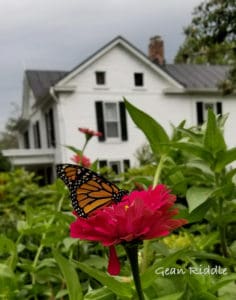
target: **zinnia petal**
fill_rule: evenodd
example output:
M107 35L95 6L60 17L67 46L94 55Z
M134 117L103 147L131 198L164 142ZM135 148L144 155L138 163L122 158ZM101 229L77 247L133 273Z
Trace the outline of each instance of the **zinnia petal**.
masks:
M108 271L110 275L118 275L120 272L120 263L117 256L116 250L114 246L110 246L109 249L109 256Z

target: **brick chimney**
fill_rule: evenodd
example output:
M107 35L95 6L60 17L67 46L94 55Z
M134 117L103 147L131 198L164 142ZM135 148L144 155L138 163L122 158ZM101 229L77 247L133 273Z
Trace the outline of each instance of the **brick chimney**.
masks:
M164 43L161 37L162 36L155 36L151 38L150 39L149 47L149 51L148 55L151 60L156 63L160 65L162 65L165 63L164 54Z

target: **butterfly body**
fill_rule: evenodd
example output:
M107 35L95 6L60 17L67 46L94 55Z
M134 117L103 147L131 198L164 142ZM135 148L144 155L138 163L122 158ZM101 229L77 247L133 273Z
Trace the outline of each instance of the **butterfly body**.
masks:
M77 214L82 217L87 217L94 211L99 208L120 202L123 196L128 193L128 191L119 189L117 186L98 174L88 169L81 166L69 164L61 164L57 166L57 173L58 177L62 179L68 188L70 192L71 196L72 205Z

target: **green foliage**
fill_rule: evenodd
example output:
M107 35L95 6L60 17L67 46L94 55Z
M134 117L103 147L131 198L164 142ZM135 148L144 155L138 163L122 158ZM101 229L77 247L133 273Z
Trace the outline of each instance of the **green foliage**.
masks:
M191 23L185 30L186 39L176 55L175 62L178 63L192 63L201 64L205 63L216 64L224 64L231 65L229 76L229 78L219 84L219 86L225 94L231 93L235 87L236 77L236 54L235 50L236 26L236 9L235 0L207 0L209 1L204 1L195 9L193 18Z
M82 288L78 279L78 275L77 275L76 271L71 262L70 262L58 253L58 251L54 251L54 257L61 270L66 281L67 287L68 287L69 299L72 300L79 300L83 299L82 290Z
M229 233L235 226L235 219L233 216L236 211L236 205L235 201L236 193L234 177L236 172L235 169L229 168L229 164L235 162L235 148L227 149L223 134L223 125L226 118L217 118L211 110L209 110L207 123L200 128L184 128L185 123L183 122L175 128L171 139L162 137L168 134L163 134L163 129L160 124L153 120L152 130L153 130L151 137L156 135L156 147L151 147L153 153L157 159L157 169L156 174L159 181L168 185L178 198L180 212L180 216L189 219L189 231L200 222L206 223L206 238L211 245L212 258L222 264L221 258L224 257L224 265L234 271L235 261L230 250L230 245L236 240ZM208 287L202 287L203 284L211 285L218 280L210 275L212 282L208 283L193 277L189 275L188 282L190 291L185 293L184 299L216 299L216 294L212 294ZM126 101L127 108L136 124L144 133L151 144L154 144L150 135L145 133L149 131L149 122L142 122L140 127L139 120L148 120L147 115L136 109ZM203 259L202 264L211 264L210 255L208 260L204 253L199 252L194 254L194 260L196 260L198 255ZM186 253L186 266L189 261L191 255L191 251ZM190 248L194 247L193 241L197 238L193 235ZM154 268L161 265L162 260L151 267ZM166 260L172 264L171 256L167 256ZM147 271L150 275L150 283L152 271L150 267ZM184 260L183 252L179 257ZM163 150L158 152L158 146ZM203 291L198 291L200 286ZM188 267L185 273L188 274ZM179 292L175 290L172 292Z
M219 63L223 63L225 64L230 63L231 59L235 59L234 52L236 32L236 9L234 0L227 0L223 1L219 0L210 0L202 2L198 7L195 7L194 16L190 25L185 30L186 39L178 54L177 53L176 61L181 62L186 60L197 63L209 62L214 64Z
M150 148L149 144L144 144L139 148L138 148L135 155L140 165L141 166L153 163L155 160Z
M126 100L124 99L126 107L131 117L136 125L142 130L149 142L152 149L154 155L158 155L165 152L166 148L165 144L168 143L169 139L167 134L162 126L158 123L151 117L142 111L135 107L130 103Z
M173 128L173 134L169 137L162 126L156 121L126 101L127 108L133 120L146 136L151 147L143 152L145 157L151 157L151 162L145 159L142 166L128 170L119 184L128 190L147 188L155 181L166 184L177 197L177 206L180 212L179 216L188 219L189 224L169 236L147 242L139 250L139 256L142 286L146 299L190 300L197 299L235 299L235 289L236 241L235 237L236 211L236 198L235 179L236 171L233 166L236 156L235 148L228 149L225 142L223 132L224 119L218 118L210 110L207 122L200 128L185 128L185 121ZM71 213L71 208L68 191L60 180L49 186L39 187L35 175L20 169L0 174L0 299L62 299L112 299L120 300L137 299L127 259L123 247L117 246L118 255L122 266L120 276L112 277L106 273L108 261L107 249L99 244L69 238L69 227L74 218ZM225 274L200 273L206 269L210 270L215 267L226 270ZM149 151L148 156L145 151Z
M11 167L10 161L5 157L3 155L1 151L0 152L0 172L10 171Z
M19 113L19 109L14 103L14 109L11 113L15 116L9 118L5 126L4 131L0 132L0 150L5 149L18 148L17 133L17 128L19 127L20 123Z

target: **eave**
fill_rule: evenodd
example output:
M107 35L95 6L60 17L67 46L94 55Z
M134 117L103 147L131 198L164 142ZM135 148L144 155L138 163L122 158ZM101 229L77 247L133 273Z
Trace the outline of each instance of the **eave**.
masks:
M201 95L208 94L215 95L219 95L223 96L222 91L216 88L183 88L181 89L177 88L169 87L163 90L163 94L168 95L179 95L183 94L192 95ZM236 93L236 92L234 92L230 95L235 95Z

